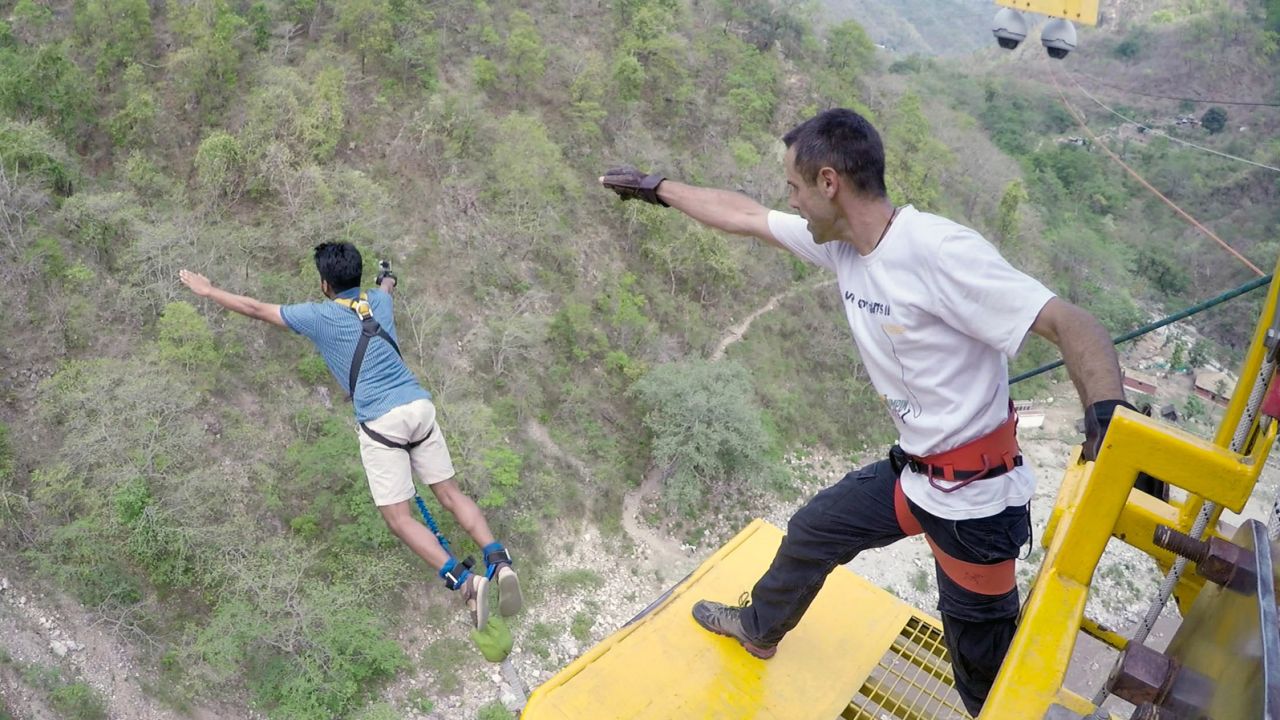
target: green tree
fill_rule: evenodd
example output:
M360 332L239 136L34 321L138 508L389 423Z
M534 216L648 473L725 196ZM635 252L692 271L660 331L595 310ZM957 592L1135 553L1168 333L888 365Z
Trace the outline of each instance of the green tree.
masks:
M345 126L345 73L338 67L327 67L319 73L311 88L310 102L300 118L298 132L303 145L308 149L315 160L324 161L332 158Z
M146 147L152 142L157 112L157 101L148 84L144 73L140 65L130 64L125 71L123 87L119 94L121 98L121 109L114 114L108 123L108 129L116 145L126 148L135 148Z
M886 181L891 199L898 205L911 203L922 209L935 209L941 192L940 170L954 162L951 153L934 135L923 113L920 97L909 92L899 100L886 124Z
M1225 127L1228 117L1226 110L1218 106L1212 106L1202 115L1201 122L1202 126L1212 134L1220 133Z
M644 425L651 435L653 463L661 467L674 466L674 471L664 489L664 494L680 512L690 516L699 509L707 492L728 487L734 483L753 483L769 475L773 468L769 453L772 444L764 426L762 415L746 370L735 362L713 363L695 360L657 366L632 386L629 394L636 399L644 415Z
M195 162L197 177L202 188L213 197L235 200L243 189L245 166L245 153L237 137L220 130L212 133L200 142L196 155Z
M226 0L195 0L189 4L169 0L168 16L180 39L187 44L171 55L171 69L179 87L205 108L218 108L228 99L230 92L238 83L240 65L244 50L240 42L246 37L243 31L247 24L231 7Z
M728 64L729 70L724 80L727 91L726 102L732 117L736 118L741 129L748 132L765 130L772 119L778 101L777 90L781 73L774 55L760 51L749 45L743 45Z
M221 364L221 355L212 331L204 318L188 302L178 301L167 304L157 324L157 343L161 358L176 364L189 373L211 376Z
M531 16L522 10L516 10L511 13L509 31L505 41L504 48L507 60L507 72L517 88L528 87L538 82L544 74L547 52Z
M862 26L855 21L849 20L836 25L829 30L827 36L827 58L831 68L841 73L856 77L873 67L875 58L875 46Z
M574 134L585 143L594 143L603 140L601 123L609 115L605 107L606 81L606 71L603 60L597 53L591 53L586 57L584 69L575 76L570 86L571 105L568 113L575 123Z
M75 140L86 134L94 125L93 107L94 96L88 79L72 59L70 42L45 44L33 49L0 46L0 114L18 120L42 120L64 140Z
M1186 344L1180 339L1174 341L1174 346L1170 358L1170 368L1179 372L1185 372L1188 368L1186 361Z
M1020 230L1020 222L1019 213L1022 205L1027 202L1028 196L1022 181L1015 179L1007 184L1002 195L997 212L996 232L1007 247L1016 244Z
M43 44L46 38L48 28L53 25L54 15L50 7L30 0L19 0L14 6L9 20L13 34L27 44L36 45ZM0 41L0 45L6 44Z
M97 57L96 70L99 76L104 76L119 67L147 60L150 54L149 49L152 39L152 28L149 3L145 0L81 0L75 3L75 27L82 46L90 48Z
M1200 368L1205 366L1209 362L1211 351L1211 345L1203 339L1197 339L1192 345L1187 355L1187 361L1191 368Z
M512 113L499 122L489 166L491 181L489 194L502 210L531 223L527 229L544 228L558 213L565 200L575 197L580 193L580 185L564 158L560 147L551 139L547 127L537 116L521 113Z
M431 8L413 0L390 0L394 40L389 59L399 66L403 83L407 86L411 78L416 78L422 88L430 90L436 87L439 61L440 45L434 26L436 15Z
M14 170L32 175L52 190L62 195L70 195L80 178L78 166L64 144L54 137L43 122L16 122L0 117L0 155L8 170Z
M627 0L614 5L618 31L617 52L614 65L615 80L624 99L639 98L642 89L653 99L668 102L680 102L690 96L692 88L688 83L689 64L684 55L685 40L675 33L681 23L681 4L670 0Z
M1165 248L1140 248L1134 258L1133 263L1134 272L1150 281L1156 290L1162 294L1175 296L1184 293L1190 288L1191 280L1187 268L1175 257L1171 257Z
M365 75L367 58L380 59L391 51L393 40L393 29L391 21L391 9L388 0L345 0L336 4L336 11L338 28L346 42L355 48L359 54L361 67L361 75Z

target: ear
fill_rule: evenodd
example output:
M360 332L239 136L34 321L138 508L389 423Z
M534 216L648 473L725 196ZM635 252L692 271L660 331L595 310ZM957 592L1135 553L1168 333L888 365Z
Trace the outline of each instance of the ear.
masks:
M321 286L322 294L327 297L333 297L334 295L329 285L325 279L321 279Z
M840 176L832 167L822 167L819 172L816 181L817 186L827 199L830 200L834 198L838 192L840 187Z

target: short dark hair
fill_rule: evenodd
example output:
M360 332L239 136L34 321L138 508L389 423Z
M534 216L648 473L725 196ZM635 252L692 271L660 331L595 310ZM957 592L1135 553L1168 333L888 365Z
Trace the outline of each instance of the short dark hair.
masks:
M314 247L314 257L317 269L322 279L327 282L335 293L344 291L360 285L362 273L362 258L359 252L350 242L325 242Z
M794 127L783 138L786 147L795 149L795 167L804 180L812 185L822 167L830 167L850 181L857 192L873 197L883 197L887 195L884 177L885 163L883 144L878 132L863 116L852 110L841 108L835 108L824 111Z

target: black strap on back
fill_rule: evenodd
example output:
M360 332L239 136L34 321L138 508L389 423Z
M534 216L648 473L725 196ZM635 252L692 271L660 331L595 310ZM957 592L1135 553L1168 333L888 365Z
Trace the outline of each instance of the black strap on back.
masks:
M395 341L371 315L367 317L361 317L362 327L361 335L358 341L349 373L348 387L350 395L353 399L359 374L369 342L374 337L380 337L390 344L402 359L402 355ZM359 316L359 311L352 310Z
M361 321L361 335L357 343L349 373L349 399L353 399L360 372L369 343L373 337L380 337L390 344L403 362L403 357L397 343L374 318L370 307L367 302L366 293L362 291L358 301L337 299L338 303L352 310ZM408 443L398 443L369 428L365 422L359 422L361 429L372 439L385 446L406 451L413 449L431 437L432 431L422 438Z

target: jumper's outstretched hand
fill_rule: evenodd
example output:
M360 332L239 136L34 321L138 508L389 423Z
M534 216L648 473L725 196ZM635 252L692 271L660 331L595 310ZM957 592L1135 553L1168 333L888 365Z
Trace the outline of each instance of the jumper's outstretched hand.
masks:
M203 297L208 296L214 287L207 278L201 274L184 269L179 271L179 279L184 284L193 292L197 295Z
M633 198L638 198L646 202L665 207L669 206L657 194L658 186L667 178L660 174L647 174L629 165L625 165L608 169L598 180L604 187L617 193L624 201Z

